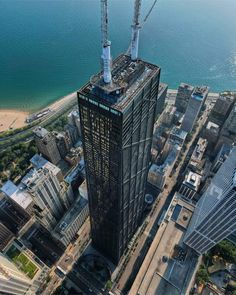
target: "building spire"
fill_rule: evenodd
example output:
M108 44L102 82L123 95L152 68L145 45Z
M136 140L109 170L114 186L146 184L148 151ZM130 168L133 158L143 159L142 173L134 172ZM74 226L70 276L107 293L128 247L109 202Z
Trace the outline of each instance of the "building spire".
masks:
M136 60L138 57L139 38L139 34L141 26L140 25L140 16L141 4L141 0L135 0L134 13L134 15L132 27L132 32L131 49L131 58L132 60Z
M103 78L105 83L110 83L112 79L111 72L111 54L110 49L111 43L108 39L108 0L101 0L101 22L102 42L102 57L101 55L103 62Z

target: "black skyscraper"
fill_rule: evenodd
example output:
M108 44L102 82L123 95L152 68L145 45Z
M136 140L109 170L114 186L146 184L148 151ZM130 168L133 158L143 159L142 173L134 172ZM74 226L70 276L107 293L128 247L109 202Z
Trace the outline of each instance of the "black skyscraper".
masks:
M156 66L141 60L132 61L129 56L121 55L113 62L112 77L112 82L108 84L104 83L101 73L92 77L89 83L82 87L78 93L78 98L81 122L82 135L87 178L92 240L95 247L114 262L118 262L137 228L142 214L147 176L149 166L156 102L158 91L160 72L160 68Z

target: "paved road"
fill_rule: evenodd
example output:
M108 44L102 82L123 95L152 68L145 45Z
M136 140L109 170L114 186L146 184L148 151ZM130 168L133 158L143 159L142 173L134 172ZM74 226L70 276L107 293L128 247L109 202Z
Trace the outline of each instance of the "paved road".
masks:
M60 266L66 273L70 272L72 269L74 264L82 253L81 248L83 248L85 242L90 240L89 239L90 227L89 219L87 219L83 225L78 233L79 237L78 238L74 244L70 244L58 262L52 269L51 274L50 272L51 279L47 286L47 287L42 293L42 295L47 295L52 294L54 290L55 291L57 287L61 285L65 277L61 278L55 273L56 267L56 266Z
M0 142L4 143L6 140L6 144L1 146L2 148L6 148L7 146L12 145L12 141L10 144L9 141L14 139L14 143L16 143L24 141L24 142L33 139L33 133L32 133L36 126L39 125L46 126L54 117L57 118L61 113L61 115L76 106L77 100L77 98L76 93L75 95L71 97L71 102L66 105L62 105L58 107L54 112L54 110L44 117L38 121L38 124L28 128L28 129L21 131L16 134L8 136L4 138L0 138Z

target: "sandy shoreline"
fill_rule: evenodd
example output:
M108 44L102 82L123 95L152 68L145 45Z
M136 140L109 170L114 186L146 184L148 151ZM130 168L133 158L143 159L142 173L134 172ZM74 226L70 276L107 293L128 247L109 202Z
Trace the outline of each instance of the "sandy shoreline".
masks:
M0 110L0 132L7 131L5 130L10 130L22 127L26 125L25 120L29 113L22 111L14 110L10 110L2 109L4 110Z
M28 124L25 122L27 117L30 113L30 112L23 111L11 109L1 109L0 112L0 133L6 131L23 127ZM50 109L55 111L63 105L69 102L76 96L76 92L73 92L59 99L58 100L42 109L50 108Z

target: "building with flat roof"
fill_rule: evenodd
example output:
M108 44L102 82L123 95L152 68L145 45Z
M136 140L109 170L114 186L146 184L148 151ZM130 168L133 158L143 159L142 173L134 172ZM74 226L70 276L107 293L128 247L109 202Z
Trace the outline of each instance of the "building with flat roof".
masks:
M14 235L0 220L0 252L2 252L8 244L14 237ZM1 221L1 216L0 219Z
M199 139L193 152L189 162L188 167L189 169L200 174L201 174L203 166L203 159L208 143L206 139L200 138Z
M49 161L44 158L38 154L35 154L30 160L30 161L34 168L38 170L38 169L45 168L52 172L52 174L53 174L57 177L58 181L62 182L63 180L63 175L61 169L57 166L53 164Z
M76 127L77 133L77 137L81 137L81 127L79 111L78 110L74 110L70 112L67 117L68 119L68 123L72 126Z
M234 98L230 95L220 95L216 101L213 108L212 109L210 115L210 120L222 127L225 121L228 117L231 110L234 102Z
M178 157L181 147L177 144L173 144L171 147L169 152L163 164L160 165L152 164L149 170L148 175L148 182L162 191L163 190L166 183L167 178L169 177L173 169L175 163Z
M231 151L228 157L219 169L212 180L208 188L197 203L196 208L184 240L187 245L193 249L200 255L206 252L221 241L226 238L235 231L236 223L236 217L235 213L236 209L236 146Z
M216 124L210 121L207 124L206 128L203 130L202 137L206 139L207 139L208 143L208 149L212 154L212 152L214 149L218 139L219 135L220 129L219 125Z
M201 181L202 176L198 174L191 171L187 171L189 172L185 175L185 179L181 185L180 190L179 188L179 193L185 197L185 198L196 201L198 200L198 192Z
M187 136L187 132L176 126L174 126L171 131L169 137L172 140L179 143L179 145L181 145L182 146L185 141Z
M183 120L181 127L184 131L188 132L192 132L194 126L207 97L208 96L209 88L205 86L200 86L202 87L196 87L190 97L186 111Z
M52 133L47 131L45 128L38 126L34 131L34 137L36 144L37 147L39 151L43 156L44 157L54 164L58 164L58 163L61 159L61 157L57 146L55 137Z
M23 178L17 187L13 182L9 181L4 184L1 190L8 199L15 204L25 212L32 216L33 214L48 230L55 226L57 222L63 215L66 209L70 207L74 200L74 196L70 185L64 182L60 182L58 179L58 170L51 166L51 162L47 170L47 163L45 163L42 168L36 169L31 169Z
M173 124L174 116L176 111L176 107L171 105L169 105L165 110L162 115L162 123L169 127Z
M143 211L144 197L150 158L150 154L155 117L156 103L158 95L160 68L154 65L139 59L134 61L129 56L122 54L113 61L112 74L112 83L105 83L103 73L99 73L93 76L88 83L79 90L78 97L82 136L87 179L92 241L95 247L115 263L119 261L134 234L137 229Z
M187 289L195 270L198 259L191 249L186 247L183 242L183 238L194 210L194 206L185 200L177 193L176 193L163 219L139 271L133 284L129 292L129 295L139 294L140 295L178 295L187 294Z
M53 134L55 137L56 142L58 150L60 154L61 158L65 158L67 154L72 146L72 143L70 138L68 134L69 133L63 132L64 133L60 132L60 133L54 131Z
M28 295L35 294L36 289L29 278L17 268L15 264L11 261L4 255L0 252L0 292L1 294L24 295Z
M49 272L49 268L29 249L25 246L21 240L15 239L8 247L4 252L4 256L13 264L15 265L18 270L22 275L26 276L29 281L31 286L34 287L34 292L28 294L35 294L43 284L44 284Z
M194 90L194 87L190 85L185 83L181 83L179 87L178 88L177 97L176 95L175 105L177 109L178 112L185 113L186 110L188 105L188 102Z
M236 102L233 106L231 111L225 123L225 126L224 127L229 133L236 134Z
M72 240L76 235L79 230L85 221L88 217L89 216L88 201L81 196L80 196L71 207L60 221L55 228L53 232L53 236L57 239L59 240L67 247Z
M4 193L0 193L0 218L2 225L2 237L5 236L7 240L1 239L2 247L6 247L5 246L8 242L8 237L11 238L13 233L14 237L19 237L27 231L31 226L34 221L34 217L33 217L23 209L14 201L8 196ZM11 233L8 232L10 231Z
M15 185L12 181L8 180L1 188L1 190L6 196L10 198L10 200L17 204L21 208L25 210L26 212L31 213L32 211L32 197L26 192L22 189L19 189L19 187Z

